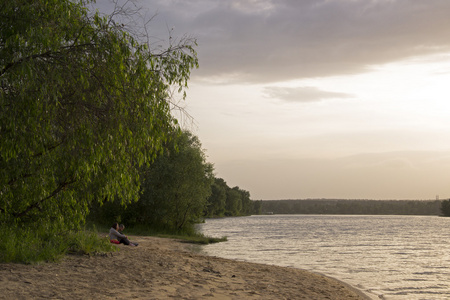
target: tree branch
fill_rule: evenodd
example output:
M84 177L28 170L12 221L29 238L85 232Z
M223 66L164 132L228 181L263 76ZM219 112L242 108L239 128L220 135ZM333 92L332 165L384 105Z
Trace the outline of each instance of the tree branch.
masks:
M38 208L39 205L45 201L57 195L58 193L69 185L77 181L73 180L72 181L60 183L58 187L48 196L30 205L24 210L22 212L16 213L13 214L14 217L19 218L24 216L28 213L35 208Z
M51 51L47 51L47 52L39 54L37 54L21 58L16 61L6 64L4 68L0 71L0 77L4 75L7 71L7 70L16 65L29 60L41 57L46 57L50 56Z
M97 45L94 43L83 43L85 44L73 45L75 44L60 47L60 51L53 51L49 50L43 53L36 54L21 58L15 61L9 63L5 65L5 66L0 72L0 77L4 75L8 70L16 65L20 64L24 62L29 61L33 59L46 58L56 57L57 55L61 55L62 51L63 50L67 50L71 51L75 49L81 48L85 48L89 46L91 46L95 47Z

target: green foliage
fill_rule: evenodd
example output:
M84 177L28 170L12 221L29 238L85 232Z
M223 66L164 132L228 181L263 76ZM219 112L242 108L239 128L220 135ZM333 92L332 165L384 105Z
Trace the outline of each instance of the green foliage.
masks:
M256 215L260 215L262 212L262 200L258 200L260 201L251 201L252 205L252 214Z
M41 261L54 261L59 259L65 252L66 245L62 236L54 235L50 232L41 232L30 229L19 229L16 227L4 228L2 230L2 234L0 237L0 262L20 262L29 263Z
M242 209L242 196L238 188L232 188L227 191L226 204L226 215L229 216L239 216Z
M0 262L13 262L32 263L44 261L57 261L65 255L69 253L78 254L94 254L99 252L116 251L116 248L112 246L107 238L101 239L95 231L70 231L62 233L53 231L49 227L31 228L19 228L15 226L4 226L2 229L2 235L0 235Z
M448 200L443 200L441 203L441 208L440 208L443 215L446 216L450 216L450 199Z
M166 144L167 151L156 158L150 166L142 168L143 191L141 196L137 202L124 206L118 201L107 203L101 205L93 203L89 217L92 222L109 223L116 221L125 223L127 228L143 226L147 230L151 229L160 232L180 233L184 235L189 234L193 224L202 218L211 190L213 166L206 162L206 158L198 138L187 131L181 131L173 134Z
M217 243L227 241L227 237L216 238L214 237L208 237L201 234L197 234L199 235L191 236L187 236L169 235L163 236L165 235L161 235L161 237L179 239L187 243L198 244L204 245L209 244Z
M139 168L151 162L163 149L172 132L178 127L170 112L170 90L173 85L181 92L187 85L191 69L197 66L196 54L193 48L195 44L185 40L158 53L151 51L147 45L139 44L135 38L112 20L97 13L89 14L82 1L57 0L2 1L0 7L0 224L24 224L49 223L49 232L60 232L68 228L77 228L85 220L90 202L118 201L126 204L138 199L140 189ZM23 238L29 238L32 233L24 232Z
M222 178L215 178L212 188L212 193L208 200L208 204L204 214L207 217L240 216L256 214L261 214L261 207L260 203L251 200L249 192L238 187L230 188Z
M189 243L200 244L209 244L225 241L228 239L225 237L217 238L213 237L209 237L197 232L194 227L188 226L181 229L176 229L165 227L158 227L146 225L137 224L126 228L127 234L133 235L146 236L154 236L158 237L176 239L184 241Z
M227 191L229 188L226 183L222 178L214 178L214 182L211 187L211 194L208 200L207 207L205 213L206 217L223 217L225 213L225 208L227 196Z
M118 248L111 244L108 237L105 235L102 239L99 235L96 230L92 231L84 230L79 231L70 231L67 236L66 241L67 247L65 248L67 253L74 254L81 254L88 255L100 253L105 252L112 252L117 251Z
M192 225L202 217L206 204L207 199L211 192L211 186L213 178L213 166L207 162L199 140L198 138L187 131L183 131L178 134L169 142L168 149L171 149L156 159L149 168L145 171L142 196L132 211L136 213L136 223L146 223L152 225L157 225L179 230Z

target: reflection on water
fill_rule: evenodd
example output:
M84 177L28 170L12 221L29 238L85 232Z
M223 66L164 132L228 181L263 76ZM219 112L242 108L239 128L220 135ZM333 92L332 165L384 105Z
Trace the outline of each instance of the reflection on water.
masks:
M217 237L228 236L228 242L204 246L203 250L206 254L221 257L305 269L325 274L347 282L370 294L385 299L450 299L450 219L430 216L353 216L311 215L274 215L272 216L256 216L236 218L210 219L198 227L204 234Z

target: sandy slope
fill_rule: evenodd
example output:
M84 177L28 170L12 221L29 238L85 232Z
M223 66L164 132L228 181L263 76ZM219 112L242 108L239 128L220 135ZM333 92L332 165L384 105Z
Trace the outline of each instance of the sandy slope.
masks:
M118 245L121 251L103 256L70 256L59 263L50 263L35 265L9 264L0 264L0 299L6 299L137 299L344 299L365 299L363 295L337 280L297 269L255 264L199 255L189 251L189 245L174 240L151 237L130 237L141 244L137 247Z

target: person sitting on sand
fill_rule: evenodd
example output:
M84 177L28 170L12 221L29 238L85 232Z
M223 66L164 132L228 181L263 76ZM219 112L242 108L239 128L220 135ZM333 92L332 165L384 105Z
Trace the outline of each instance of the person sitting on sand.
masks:
M124 224L120 224L118 230L119 233L122 234L123 234L123 232L125 228Z
M120 224L118 230L119 233L122 234L123 234L124 228L125 230L125 226L124 224ZM136 246L138 246L138 243L134 242L131 242ZM120 239L119 242L121 241Z
M111 243L115 243L117 244L122 243L126 245L135 246L136 246L136 244L129 241L127 237L127 236L124 235L118 232L119 228L119 224L116 222L115 222L110 229L109 233L110 241Z

